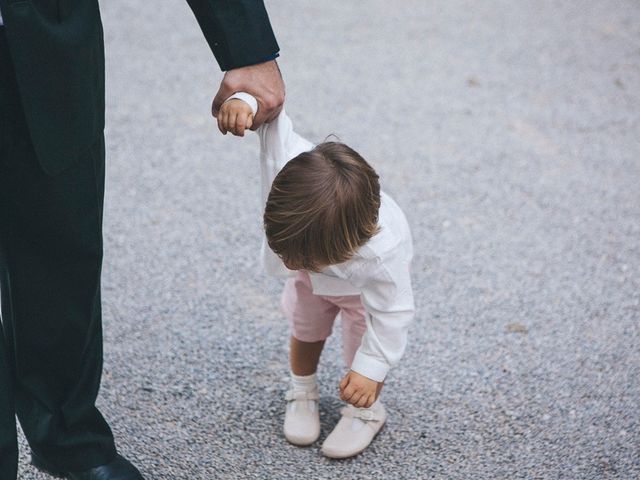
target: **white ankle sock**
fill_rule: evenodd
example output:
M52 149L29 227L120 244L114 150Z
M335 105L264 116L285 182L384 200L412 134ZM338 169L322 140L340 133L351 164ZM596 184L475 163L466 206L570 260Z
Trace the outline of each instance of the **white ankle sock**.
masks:
M317 384L317 380L316 373L306 376L300 376L295 374L291 371L291 380L294 390L299 390L308 391L313 389Z

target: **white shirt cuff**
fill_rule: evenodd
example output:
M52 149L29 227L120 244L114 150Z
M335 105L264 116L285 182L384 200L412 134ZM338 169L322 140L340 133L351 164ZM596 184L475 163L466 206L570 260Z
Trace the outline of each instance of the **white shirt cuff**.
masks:
M388 364L360 351L357 351L351 366L351 370L377 382L382 382L385 378L390 368Z

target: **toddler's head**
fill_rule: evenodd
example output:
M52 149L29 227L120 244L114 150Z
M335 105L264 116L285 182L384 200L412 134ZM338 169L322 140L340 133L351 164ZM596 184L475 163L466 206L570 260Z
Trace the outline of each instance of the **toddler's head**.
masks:
M378 213L380 205L380 192L378 176L370 165L355 151L340 142L324 142L290 160L274 179L264 212L264 225L269 246L283 261L289 269L317 271L329 265L337 264L347 260L378 231Z

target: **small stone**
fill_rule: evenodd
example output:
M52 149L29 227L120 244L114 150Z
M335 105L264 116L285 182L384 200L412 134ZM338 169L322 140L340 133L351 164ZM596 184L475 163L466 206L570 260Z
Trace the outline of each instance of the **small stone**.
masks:
M528 333L528 330L526 326L520 323L514 322L516 323L512 323L508 324L506 328L508 333Z

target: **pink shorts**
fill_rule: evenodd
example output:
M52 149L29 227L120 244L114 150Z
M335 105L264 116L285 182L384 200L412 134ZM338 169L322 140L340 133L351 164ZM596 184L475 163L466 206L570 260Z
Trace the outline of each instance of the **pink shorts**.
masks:
M321 296L313 294L311 281L309 275L306 271L298 271L295 277L289 278L286 282L282 296L282 308L290 323L292 334L295 338L303 342L315 342L324 340L331 335L335 319L341 313L342 329L343 356L347 367L351 366L355 354L361 343L362 337L366 329L365 316L365 311L359 295L343 296Z

